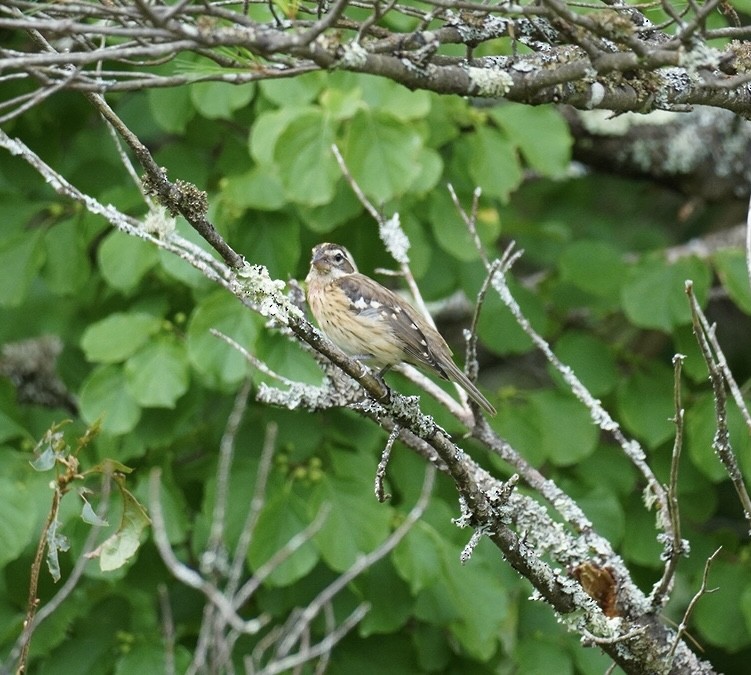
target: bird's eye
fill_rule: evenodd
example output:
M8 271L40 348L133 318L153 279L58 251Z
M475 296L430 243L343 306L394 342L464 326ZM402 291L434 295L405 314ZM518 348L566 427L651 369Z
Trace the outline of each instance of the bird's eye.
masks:
M334 256L334 260L336 264L340 264L344 261L344 257L342 253L341 252L337 252Z

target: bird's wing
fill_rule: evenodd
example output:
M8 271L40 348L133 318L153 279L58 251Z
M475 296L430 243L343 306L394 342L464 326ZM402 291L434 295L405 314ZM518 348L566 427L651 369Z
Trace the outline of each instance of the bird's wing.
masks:
M450 379L440 363L446 359L451 360L451 351L442 336L428 324L415 308L391 290L362 274L350 274L335 281L350 299L350 308L358 313L361 318L383 321L400 341L407 361L430 368L446 379Z

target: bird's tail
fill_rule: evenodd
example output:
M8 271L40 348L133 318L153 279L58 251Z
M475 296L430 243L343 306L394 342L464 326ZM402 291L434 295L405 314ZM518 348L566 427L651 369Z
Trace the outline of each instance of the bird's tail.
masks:
M475 402L484 410L492 416L496 414L496 410L484 396L475 385L456 365L450 358L449 360L440 364L441 367L449 379L460 385Z

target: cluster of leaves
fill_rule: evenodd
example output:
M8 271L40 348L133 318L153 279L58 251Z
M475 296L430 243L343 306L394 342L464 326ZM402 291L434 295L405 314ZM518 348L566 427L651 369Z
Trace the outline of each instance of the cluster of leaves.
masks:
M688 256L667 263L662 251L687 235L673 230L677 200L649 187L591 175L568 176L570 137L556 110L505 104L481 110L460 99L407 91L385 80L339 72L234 87L219 82L129 94L111 103L174 179L189 180L209 192L211 218L234 248L279 278L304 276L309 247L325 238L349 246L363 271L390 265L374 226L342 178L330 146L337 143L351 173L371 200L387 212L398 211L411 243L411 267L427 300L441 300L459 289L473 299L484 278L472 241L445 187L450 182L466 206L476 186L482 187L477 222L480 237L490 249L514 238L527 251L514 292L534 325L644 446L659 476L666 479L674 430L671 355L686 352L687 454L681 466L680 504L693 555L681 564L672 616L680 619L711 549L726 545L709 581L721 590L701 601L695 613L694 636L722 660L751 651L751 576L738 506L724 497L728 482L710 447L715 421L704 368L692 340L683 280L690 278L704 302L717 281L727 298L722 310L747 327L751 303L742 254L722 250L707 261ZM218 446L235 389L244 378L262 379L237 353L208 332L218 328L291 379L314 383L321 377L313 360L184 263L61 201L18 159L0 157L0 306L0 343L54 333L65 342L58 370L79 401L82 425L101 421L102 435L83 452L93 465L109 456L135 467L133 493L145 502L147 470L161 466L169 542L194 566L209 537ZM364 598L373 606L360 627L335 650L331 673L494 671L602 673L608 660L560 632L549 609L527 601L529 589L505 568L495 549L481 545L465 568L457 560L468 535L450 524L458 509L451 485L440 482L425 517L389 557L350 585L334 604L342 614ZM376 458L386 439L380 430L346 411L316 415L251 406L238 436L238 456L231 478L227 546L231 549L239 533L266 423L279 423L279 450L247 566L255 570L329 503L331 515L314 538L274 572L248 611L267 612L281 621L363 552L373 550L415 502L423 474L420 460L397 450L388 470L392 503L379 505L371 494ZM534 357L531 344L496 298L489 296L480 319L484 387L500 405L494 426L527 458L571 492L648 588L662 570L652 516L643 509L638 474L592 424L587 412ZM167 586L176 624L178 668L188 660L202 609L198 598L171 579L148 540L131 562L114 573L88 568L79 590L40 630L31 648L39 672L162 672L164 658L156 588ZM30 448L62 412L16 402L10 380L0 380L0 441L5 458L0 484L0 646L3 655L17 635L24 612L29 565L49 501L47 481L29 469ZM63 93L15 122L13 131L81 189L134 214L144 213L140 193L128 177L106 130L78 96ZM75 554L60 563L64 577L87 533L76 508L58 515ZM730 432L745 473L750 477L748 435L733 411ZM747 352L730 349L741 378L751 372ZM683 228L701 233L712 213ZM411 386L394 375L393 384L407 391Z

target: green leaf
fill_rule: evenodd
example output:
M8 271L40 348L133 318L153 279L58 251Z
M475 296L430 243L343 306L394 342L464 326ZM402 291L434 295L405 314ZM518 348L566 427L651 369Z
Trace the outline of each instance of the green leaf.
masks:
M216 329L239 343L251 351L257 335L257 327L253 315L235 298L222 290L217 290L202 299L193 312L188 326L187 337L188 355L190 362L212 387L235 384L247 376L249 367L243 356L224 341L210 333L210 329Z
M429 524L423 521L418 521L402 541L397 545L392 554L394 564L401 577L408 582L412 593L416 594L434 584L441 573L441 551L442 543L440 534Z
M417 161L420 168L420 173L409 187L411 194L421 196L436 188L443 174L444 168L444 164L440 154L436 151L427 147L423 147L418 156Z
M169 672L166 650L161 642L148 642L144 643L140 641L133 645L128 645L127 649L120 649L117 658L114 670L114 675L143 675L147 673L164 673ZM175 672L187 672L190 668L191 654L183 645L176 645L172 657L173 661L171 665ZM156 640L157 636L153 635L152 639Z
M123 361L136 352L143 345L160 329L162 322L160 318L144 313L115 313L88 327L83 334L81 341L81 346L88 361L102 363L115 363Z
M498 647L498 640L503 624L509 619L509 600L495 564L484 561L482 553L483 544L476 550L472 560L465 567L457 563L458 550L444 541L442 548L440 580L424 589L418 597L415 615L430 623L444 624L466 652L474 658L484 661L490 658ZM476 600L481 597L482 603Z
M108 522L97 515L90 503L86 498L81 490L79 490L79 494L83 500L83 504L81 512L81 517L84 522L91 525L102 526L100 527L108 526Z
M8 478L0 476L0 568L4 567L9 562L16 559L33 539L39 536L35 530L38 526L36 509L30 508L27 500L30 496L28 489L24 486L20 486L14 481Z
M44 250L42 242L42 230L38 229L30 232L24 231L0 240L0 306L13 307L20 306L26 295L30 285L44 261Z
M192 87L171 87L169 88L148 88L146 92L150 110L155 121L163 130L169 133L184 134L187 124L195 115L195 108L190 102L190 94Z
M336 183L341 175L331 149L335 139L334 129L329 118L319 110L309 110L301 113L288 123L277 139L274 149L274 159L288 197L298 203L310 206L325 204L333 198Z
M569 166L573 141L567 124L558 109L552 106L530 106L505 101L504 104L491 109L490 115L519 149L530 166L545 177L563 177Z
M222 200L228 204L231 210L236 210L241 213L248 209L278 211L285 205L286 201L282 184L278 177L271 172L268 167L255 166L251 171L241 174L228 177L222 183Z
M703 475L713 482L717 482L727 478L727 471L721 463L712 445L717 429L716 415L713 398L710 394L699 395L686 411L686 435L687 449L692 462ZM727 408L726 421L730 442L743 472L747 479L751 474L751 440L742 416L735 405L729 400Z
M452 651L445 637L444 631L435 626L423 624L418 624L410 628L420 666L423 672L447 672L447 666L452 656Z
M187 391L189 380L187 359L184 346L173 339L163 338L149 343L127 360L125 367L126 380L130 392L137 403L144 407L159 407L174 408L177 400Z
M364 209L348 184L344 181L340 181L337 185L333 199L329 202L320 206L312 207L300 205L297 210L309 230L318 234L324 234L329 232L358 215Z
M69 219L58 223L45 234L45 253L46 261L44 269L44 274L51 291L57 295L70 295L80 290L90 277L91 267L85 239L79 227L77 219Z
M596 487L588 493L577 498L577 503L593 523L597 532L617 547L624 536L626 522L623 508L617 496L608 486L602 485Z
M721 282L731 298L745 313L751 314L751 289L749 285L749 275L745 253L741 250L731 249L722 249L715 252L712 259Z
M473 182L482 189L484 196L497 198L503 202L508 201L509 196L521 183L523 175L514 144L504 135L497 130L480 126L473 133L458 142L457 149L463 159L467 160L465 165Z
M634 266L630 271L622 290L623 307L627 316L636 326L671 331L673 327L690 322L691 318L689 303L685 293L685 281L691 279L694 283L694 291L701 305L706 301L710 283L710 272L706 263L694 257L686 257L672 263L657 259L647 259Z
M203 117L210 119L231 119L235 110L246 106L252 99L255 89L254 82L238 85L222 82L213 82L195 82L188 88L193 105Z
M21 438L27 436L26 429L13 419L0 408L0 443L2 443L15 438Z
M625 506L625 519L628 525L625 529L622 547L624 557L628 560L639 565L649 568L661 569L663 565L661 561L662 548L657 539L657 532L655 526L656 517L654 513L646 510L640 492L634 492L627 498Z
M312 102L326 85L326 74L321 72L311 72L292 78L261 80L259 84L262 95L269 101L281 107L298 108L303 105Z
M671 368L653 362L647 370L638 371L623 379L617 389L617 398L619 417L624 427L643 441L648 447L655 448L675 435L675 426L670 420L675 414L673 399L673 373Z
M318 508L323 504L329 504L330 512L325 523L314 539L326 563L335 570L342 571L351 566L360 554L373 550L388 535L392 511L374 499L363 499L364 493L372 494L372 478L369 474L373 467L370 456L364 453L337 453L332 457L333 473L328 471L317 485L312 500L313 507Z
M121 521L116 532L106 540L93 552L91 557L99 557L100 568L103 572L112 571L120 568L130 560L139 548L141 534L145 528L149 526L150 520L144 508L127 489L120 485L120 491L123 501L123 511Z
M336 120L339 121L353 117L356 112L365 105L362 99L362 91L360 87L355 86L351 87L339 88L335 86L327 86L320 96L320 104L322 108ZM332 78L329 82L334 82Z
M261 113L256 119L250 131L248 142L250 155L259 165L271 165L274 161L274 148L279 137L291 122L304 112L316 113L317 109L311 106L300 108L292 107Z
M541 434L541 444L550 461L559 466L565 466L579 462L594 453L599 433L586 408L577 400L572 397L553 390L542 390L530 394L530 403L536 411Z
M491 422L494 429L529 462L534 466L540 466L547 458L541 439L541 430L539 426L536 407L527 400L519 396L502 402L498 407L498 414ZM498 456L494 454L490 456L490 461L501 469L506 465Z
M97 367L83 383L80 396L80 402L81 414L87 424L95 424L100 418L103 431L115 435L125 434L135 427L141 415L141 410L128 391L124 374L122 368L118 366L109 365Z
M512 353L524 353L530 350L532 346L532 341L523 331L495 291L491 289L486 297L478 325L478 333L482 344L495 353L501 355L506 355ZM538 333L544 335L547 330L548 321L545 309L539 297L509 278L509 288L527 318Z
M283 214L268 215L262 214L255 214L253 218L247 222L247 226L243 227L239 238L241 250L253 251L253 260L267 267L271 276L275 278L288 278L290 274L297 266L301 254L300 235L300 227L296 218L285 218Z
M268 499L259 518L248 554L248 561L252 569L257 570L282 549L309 524L306 518L307 504L287 488L276 493ZM269 583L278 586L287 586L304 577L310 572L319 560L318 552L312 542L308 541L292 555L275 567L268 579Z
M115 472L126 474L129 474L133 472L133 468L126 466L122 462L110 458L106 458L100 462L83 472L84 477L85 476L98 473L103 474L110 475Z
M428 214L434 237L441 248L458 260L465 262L474 262L480 258L472 237L452 201L447 190L433 190L428 199ZM495 220L478 219L477 230L482 242L488 245L495 241L500 231L499 223Z
M712 564L707 583L708 588L717 590L701 597L694 610L694 621L701 640L726 649L732 652L748 646L751 641L751 632L744 620L742 609L742 598L748 595L751 584L751 576L748 566L721 557ZM698 578L693 582L698 589L700 582Z
M386 78L368 75L359 75L358 79L361 83L362 98L372 110L387 114L402 122L412 122L426 117L430 112L432 98L430 92L420 89L412 91Z
M603 396L613 390L619 379L619 375L614 357L607 345L597 338L587 333L576 331L567 331L556 342L554 352L563 363L571 368L576 375L595 397ZM555 380L559 382L561 387L565 387L561 376L549 366Z
M386 202L405 192L420 174L422 169L419 161L422 148L422 140L409 124L403 123L390 115L377 111L361 110L356 113L349 126L346 144L343 153L347 166L365 194L379 204Z
M565 248L558 262L562 279L571 283L580 289L597 297L609 300L615 301L619 298L620 290L626 276L627 266L621 253L607 243L596 241L576 241Z
M368 569L366 573L357 578L356 584L363 600L370 604L370 609L359 626L359 633L364 637L380 633L392 633L399 630L409 621L412 611L414 602L410 594L408 585L396 574L393 566L387 561L381 561ZM384 589L388 589L388 593L383 593Z
M513 656L518 668L518 672L528 675L547 675L551 673L558 675L571 675L575 672L573 663L570 654L559 645L549 640L537 638L522 641Z
M147 272L155 266L158 261L158 252L155 246L137 237L115 230L105 238L98 250L98 262L102 275L110 286L124 293L128 293L134 290Z
M213 285L200 271L179 256L160 248L158 252L159 262L166 273L171 277L193 288L209 288ZM207 250L206 242L197 231L188 224L182 217L178 217L176 224L177 233L198 247Z

